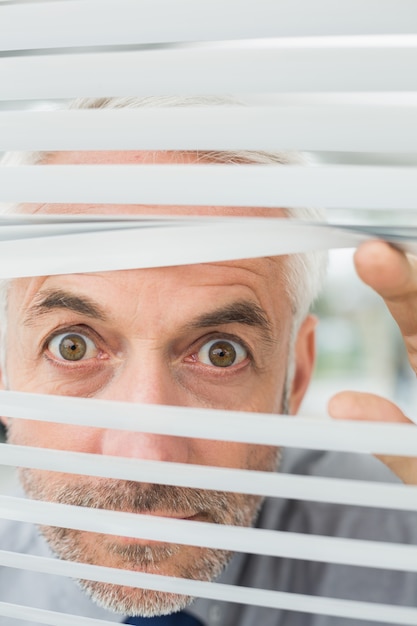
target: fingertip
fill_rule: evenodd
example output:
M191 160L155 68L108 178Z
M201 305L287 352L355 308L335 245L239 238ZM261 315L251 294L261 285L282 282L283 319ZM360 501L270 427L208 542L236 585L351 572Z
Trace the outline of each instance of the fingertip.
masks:
M344 391L336 394L330 399L327 406L329 415L333 418L338 419L343 419L352 418L356 411L357 403L355 399L355 395L352 395L352 392Z
M370 393L350 391L344 391L338 393L329 400L328 407L329 414L333 419L339 419L390 422L409 422L409 420L397 406L388 399Z
M355 252L354 257L355 265L360 276L364 271L366 274L370 272L379 273L387 264L391 264L393 258L396 258L400 253L391 246L385 242L377 240L363 242Z
M406 256L399 250L384 241L374 240L362 243L355 252L354 259L356 270L360 278L367 284L378 291L384 292L391 289L400 290L402 285L406 284L409 278L409 267Z

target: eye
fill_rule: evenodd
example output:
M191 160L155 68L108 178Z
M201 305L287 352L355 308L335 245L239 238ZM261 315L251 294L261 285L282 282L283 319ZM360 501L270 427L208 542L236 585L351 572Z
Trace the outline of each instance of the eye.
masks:
M47 347L54 357L60 360L71 361L79 361L95 357L98 354L98 350L93 341L84 335L76 333L63 333L54 337L48 342Z
M227 368L238 364L246 359L248 355L247 350L237 342L223 339L216 339L208 342L202 346L198 353L198 360L207 365L211 365L217 367Z

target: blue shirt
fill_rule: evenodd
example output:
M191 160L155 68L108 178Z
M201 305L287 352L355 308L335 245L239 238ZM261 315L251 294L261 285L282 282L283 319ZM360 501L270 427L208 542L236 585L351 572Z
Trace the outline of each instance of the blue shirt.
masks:
M148 618L140 617L131 617L126 619L125 624L129 624L133 626L203 626L202 622L185 611L181 611L173 614Z

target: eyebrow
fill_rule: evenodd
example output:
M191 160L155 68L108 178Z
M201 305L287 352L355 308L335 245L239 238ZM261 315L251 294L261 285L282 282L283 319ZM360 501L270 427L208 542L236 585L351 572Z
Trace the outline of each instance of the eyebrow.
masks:
M188 325L192 329L199 329L236 323L245 325L255 327L261 330L265 340L271 343L272 339L272 332L271 325L264 311L260 306L253 302L244 300L234 302L218 309L202 315Z
M50 290L44 291L37 295L33 304L28 310L23 323L28 326L33 324L39 316L44 315L54 310L68 310L95 319L102 321L107 321L107 316L103 309L87 297L78 295L58 289L59 290Z
M191 329L200 329L236 323L259 328L262 332L264 339L268 342L272 342L271 326L263 309L255 303L250 301L237 301L202 315L186 326ZM38 317L55 310L68 310L101 321L107 321L108 317L102 308L87 297L78 295L58 289L44 291L37 295L33 304L28 310L23 323L28 326L33 325Z

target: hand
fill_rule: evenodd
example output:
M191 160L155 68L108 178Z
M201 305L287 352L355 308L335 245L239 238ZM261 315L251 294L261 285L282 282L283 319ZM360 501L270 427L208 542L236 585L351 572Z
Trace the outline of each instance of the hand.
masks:
M355 265L359 277L382 297L400 329L406 346L411 366L417 374L417 258L406 255L387 244L379 241L371 241L361 245L355 253ZM397 406L385 399L372 394L346 391L335 395L329 402L329 413L333 418L369 421L384 421L410 423L410 421ZM381 460L407 484L417 484L417 458L388 456L377 456Z

